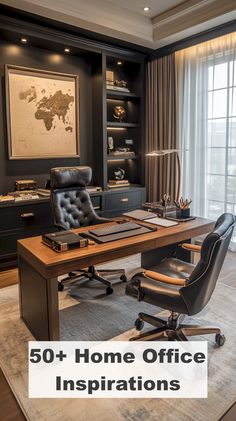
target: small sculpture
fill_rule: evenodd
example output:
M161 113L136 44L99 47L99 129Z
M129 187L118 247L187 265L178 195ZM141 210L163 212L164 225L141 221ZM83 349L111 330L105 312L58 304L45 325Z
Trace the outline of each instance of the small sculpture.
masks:
M114 148L114 144L113 137L112 136L108 136L108 152L112 151Z
M125 171L121 168L117 168L114 172L115 178L117 180L123 180L125 175Z
M115 86L123 88L127 88L127 82L123 80L115 80L114 83Z
M114 109L113 117L121 122L125 116L126 113L124 107L122 106L115 106Z

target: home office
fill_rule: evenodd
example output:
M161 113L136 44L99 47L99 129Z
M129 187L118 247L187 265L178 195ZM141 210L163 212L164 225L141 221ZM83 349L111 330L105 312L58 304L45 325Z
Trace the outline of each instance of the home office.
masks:
M165 7L158 2L151 2L151 10L145 12L139 4L135 12L107 1L114 24L113 34L108 26L101 31L99 6L92 2L98 17L87 17L87 28L78 13L85 13L84 5L77 2L67 14L57 5L53 11L47 2L9 2L1 9L1 65L2 89L0 206L1 218L0 278L1 326L0 365L23 411L24 416L3 382L15 419L19 417L60 419L55 404L27 399L26 345L29 339L54 340L145 340L192 340L201 338L209 342L210 370L217 378L209 374L209 396L204 405L197 399L188 403L180 398L178 407L169 401L147 405L144 401L119 403L99 402L90 407L84 402L79 404L81 419L90 419L96 414L101 421L114 417L138 419L141 411L146 419L167 419L170 404L177 420L184 416L192 419L201 411L201 419L218 419L229 416L234 399L233 352L235 339L232 328L234 306L235 236L233 232L235 208L235 37L234 5L229 2L219 10L205 2L201 11L205 23L198 27L198 14L191 10L189 2L170 2ZM82 236L84 246L59 253L42 243L42 235L69 230ZM74 403L62 410L62 419L78 419L78 409ZM189 26L174 34L174 23L181 13L189 18ZM135 24L147 31L143 37L126 23L128 18ZM134 217L136 210L154 214L156 222L150 218ZM216 392L220 380L224 391L220 397ZM117 20L121 13L124 20L117 31ZM154 36L147 35L152 24Z

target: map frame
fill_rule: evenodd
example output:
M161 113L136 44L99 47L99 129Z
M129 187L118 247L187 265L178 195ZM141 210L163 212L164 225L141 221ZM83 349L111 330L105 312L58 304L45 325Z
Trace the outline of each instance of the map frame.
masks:
M5 72L6 106L7 127L8 149L8 156L10 160L45 159L72 157L79 157L80 155L79 121L79 76L77 75L57 72L20 66L5 64ZM73 135L71 141L71 148L73 148L73 153L65 154L58 154L50 150L49 142L47 145L48 151L44 151L36 156L31 153L30 147L27 149L27 156L24 151L20 153L14 153L14 143L16 140L12 134L14 121L14 114L11 105L10 95L11 85L10 78L8 77L13 74L39 78L44 79L48 77L55 82L58 81L69 81L73 82L72 86L73 88L72 92L74 99L74 118ZM58 148L60 151L60 143L58 143Z

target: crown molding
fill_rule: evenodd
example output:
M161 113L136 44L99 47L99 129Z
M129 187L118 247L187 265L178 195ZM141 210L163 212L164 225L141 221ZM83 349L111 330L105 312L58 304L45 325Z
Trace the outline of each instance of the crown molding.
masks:
M180 37L192 35L197 28L197 33L200 30L205 30L204 23L207 23L208 28L212 25L216 25L225 21L230 21L236 18L235 0L187 0L172 9L157 16L152 19L153 27L153 40L161 45L162 44L173 42L173 37L176 38L176 34L180 34Z

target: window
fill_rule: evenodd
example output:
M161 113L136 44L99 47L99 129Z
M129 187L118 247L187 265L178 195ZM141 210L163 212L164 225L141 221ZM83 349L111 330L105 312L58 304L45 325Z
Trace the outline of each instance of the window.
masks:
M182 168L183 172L182 183L182 194L193 200L192 212L196 215L207 217L215 220L224 212L236 213L236 32L180 51L176 53L178 83L179 113L179 131L180 147L182 151ZM231 245L231 249L236 249L236 229Z
M228 62L209 64L208 73L208 123L207 148L207 174L206 197L206 213L208 217L215 219L223 212L230 212L236 214L236 71L236 62L230 59Z

